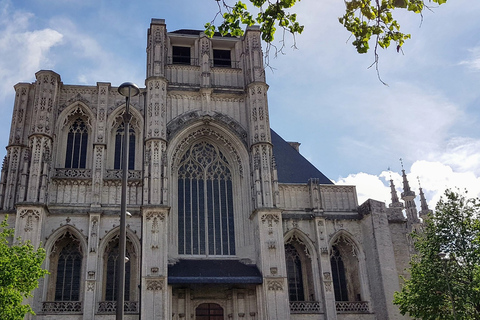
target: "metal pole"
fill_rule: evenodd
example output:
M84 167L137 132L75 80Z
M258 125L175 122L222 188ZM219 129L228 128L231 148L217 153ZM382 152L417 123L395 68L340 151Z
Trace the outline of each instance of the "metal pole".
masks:
M124 316L124 302L125 288L126 240L126 210L127 194L128 168L129 135L129 124L131 116L130 115L129 107L131 92L130 86L128 89L128 96L126 96L126 109L123 116L124 126L124 132L122 154L122 188L121 197L120 220L119 249L117 264L118 268L117 285L116 319L117 320L123 320Z

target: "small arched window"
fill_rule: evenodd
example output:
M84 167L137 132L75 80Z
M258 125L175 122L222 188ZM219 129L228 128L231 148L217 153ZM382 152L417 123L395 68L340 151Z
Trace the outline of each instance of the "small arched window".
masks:
M50 256L51 267L50 268L50 283L47 300L62 301L80 301L81 276L82 272L82 264L83 256L80 244L76 237L67 231L64 235L57 240Z
M116 131L115 138L115 144L114 165L114 169L118 170L123 168L123 141L125 132L124 123L121 123L118 127ZM128 157L128 170L135 170L135 150L136 144L135 135L135 131L130 125L129 132L129 141L128 146L129 144Z
M331 264L333 283L334 287L335 299L337 301L348 301L348 296L346 278L345 269L342 257L335 245L332 248L331 260Z
M305 245L297 236L293 235L292 237L285 241L285 254L289 295L290 302L305 301L315 301L315 293L311 259L309 252Z
M304 288L303 282L302 267L302 263L299 255L295 247L291 244L285 244L285 250L286 262L287 274L289 293L289 297L290 301L305 301Z
M83 119L82 118L78 118L73 121L68 131L66 151L65 162L65 168L86 168L87 149L88 137L88 129Z
M119 245L118 236L109 243L109 244L104 254L104 301L115 301L117 298L117 280L119 265L118 266L119 260L118 261L119 253ZM124 297L125 301L133 301L135 298L135 276L136 256L133 248L133 244L127 239L126 256L129 260L122 259L119 263L125 263L125 286Z
M362 289L360 283L359 262L357 254L358 252L356 245L347 237L340 235L332 245L330 258L332 273L332 277L336 301L362 301Z
M196 320L224 320L223 308L219 305L215 303L204 303L202 304L201 304L196 308L195 317Z

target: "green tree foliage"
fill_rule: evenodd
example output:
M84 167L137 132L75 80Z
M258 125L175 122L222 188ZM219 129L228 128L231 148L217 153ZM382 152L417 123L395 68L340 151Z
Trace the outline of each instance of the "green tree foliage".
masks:
M393 41L398 52L405 41L410 38L410 34L402 33L399 22L394 18L394 14L401 10L421 14L426 9L430 9L427 4L432 3L439 5L444 3L448 0L431 0L427 2L423 0L345 0L345 13L338 21L351 33L354 40L352 42L358 53L366 53L370 47L370 39L374 39L375 54L377 59L377 47L386 48L390 46ZM277 27L283 30L283 35L287 32L294 36L301 33L305 28L297 20L297 14L288 12L299 0L249 0L250 7L259 12L255 17L246 4L240 1L233 3L228 0L215 0L218 4L219 10L217 15L222 15L223 21L217 28L214 23L215 19L205 25L207 35L212 36L217 31L223 35L230 34L236 36L243 35L242 24L248 26L258 24L262 32L262 38L268 45L272 43ZM313 1L323 1L321 0L309 0Z
M409 314L412 318L429 320L456 319L480 319L480 198L470 199L462 194L447 190L444 196L437 205L434 213L426 220L423 232L413 233L414 244L417 253L410 262L410 279L406 279L401 291L395 293L394 303L398 305L402 314Z
M14 244L9 243L9 239L13 239L14 233L14 229L9 228L6 219L0 225L1 232L0 233L0 319L5 320L22 320L28 312L34 314L30 306L22 304L24 298L31 297L31 291L38 287L38 279L45 275L48 271L41 268L42 263L45 258L45 251L42 247L36 250L29 242L21 242L19 238Z

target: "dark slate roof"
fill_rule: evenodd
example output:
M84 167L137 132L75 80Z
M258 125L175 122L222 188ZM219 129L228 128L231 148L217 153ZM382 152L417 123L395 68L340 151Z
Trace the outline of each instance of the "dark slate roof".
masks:
M307 183L310 178L318 178L320 184L333 184L333 182L329 179L305 158L293 147L276 133L275 131L271 129L271 135L273 147L273 151L277 167L278 179L279 183Z
M213 283L236 284L241 283L262 284L262 276L258 268L254 265L246 265L236 260L181 260L173 265L168 266L168 283L171 284L196 283Z

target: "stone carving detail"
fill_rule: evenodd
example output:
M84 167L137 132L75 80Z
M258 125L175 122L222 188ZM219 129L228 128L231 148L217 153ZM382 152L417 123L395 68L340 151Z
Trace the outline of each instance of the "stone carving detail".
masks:
M280 220L279 215L274 213L266 213L261 216L261 219L262 223L268 222L268 227L273 227L273 222L275 222L275 224L278 224Z
M149 220L155 219L157 218L164 222L165 218L165 213L163 212L158 212L152 211L154 212L148 212L146 216L146 219Z
M55 313L53 314L62 313L78 313L82 312L82 302L80 301L57 301L53 302L43 302L42 307L42 312L48 314Z
M38 210L26 209L22 209L19 214L22 219L26 219L25 226L24 230L26 231L24 232L29 232L33 230L33 226L34 220L38 222L40 218L40 213Z
M324 272L323 274L324 280L324 284L326 292L332 292L332 280L330 272Z
M151 221L151 248L154 249L158 249L159 245L160 230L159 221L163 222L165 219L165 213L163 212L148 212L146 218L147 221Z
M266 241L268 249L276 249L276 241L274 240L268 240Z
M146 286L147 290L152 291L159 291L163 290L164 286L164 284L162 280L147 280L146 282Z
M92 175L92 170L90 169L62 169L64 168L58 169L59 168L55 169L54 178L59 178L63 179L64 178L85 179L91 179Z
M281 280L268 280L267 283L267 287L269 291L283 291L283 281Z
M99 222L97 217L95 217L91 219L90 236L90 252L94 253L95 252L97 251L98 241L99 224L97 223Z
M227 140L224 136L215 131L210 128L201 128L191 133L179 143L173 153L172 160L172 171L176 172L178 168L177 167L180 159L178 159L183 152L190 146L192 141L200 137L205 136L209 136L216 139L225 146L237 162L240 176L243 177L243 166L239 155L236 149L231 142Z
M89 291L93 292L95 289L95 281L93 281L89 280L88 282L87 280L87 291Z

